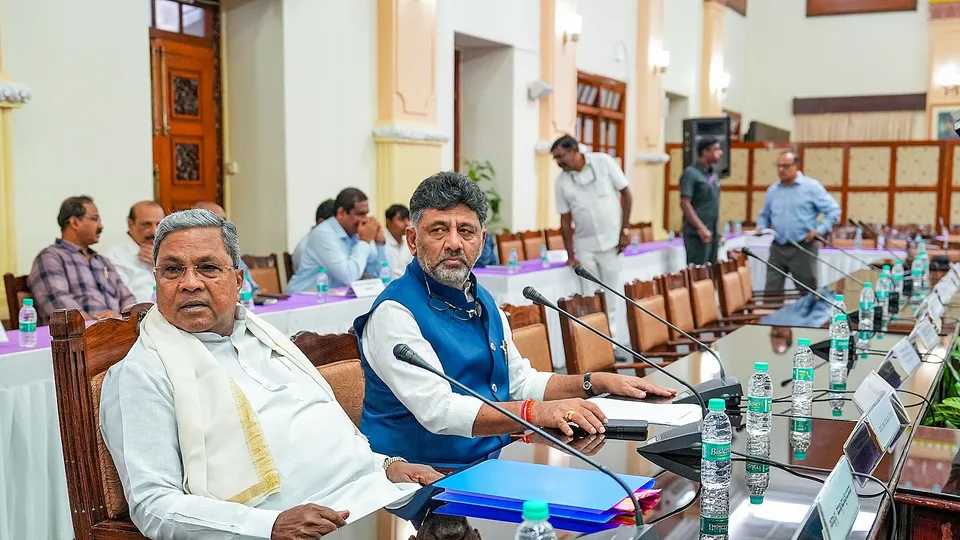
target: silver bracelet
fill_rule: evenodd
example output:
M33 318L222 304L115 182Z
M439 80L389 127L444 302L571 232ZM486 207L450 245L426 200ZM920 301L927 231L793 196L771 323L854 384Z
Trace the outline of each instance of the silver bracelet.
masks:
M383 462L382 466L385 472L392 464L399 462L408 463L404 458L400 457L388 457Z

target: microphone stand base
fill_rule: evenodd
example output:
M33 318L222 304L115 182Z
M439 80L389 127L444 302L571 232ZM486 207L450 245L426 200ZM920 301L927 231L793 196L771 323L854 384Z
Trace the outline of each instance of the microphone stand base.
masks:
M744 395L742 385L740 381L734 377L729 376L725 377L713 379L693 386L702 396L705 402L712 398L721 398L728 402L728 409L730 409L731 401L733 410L739 410L740 402L740 398ZM700 405L696 395L688 393L681 393L671 402L681 404L695 404Z

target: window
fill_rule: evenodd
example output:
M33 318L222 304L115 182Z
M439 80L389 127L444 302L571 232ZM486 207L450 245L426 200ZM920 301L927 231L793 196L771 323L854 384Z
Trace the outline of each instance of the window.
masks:
M587 151L606 153L614 157L622 168L624 164L624 139L626 84L620 81L580 72L578 76L576 137L580 143L587 147Z
M152 28L160 31L179 35L189 38L198 38L205 41L212 38L212 20L213 12L199 6L186 4L173 0L149 0L151 9L151 16Z

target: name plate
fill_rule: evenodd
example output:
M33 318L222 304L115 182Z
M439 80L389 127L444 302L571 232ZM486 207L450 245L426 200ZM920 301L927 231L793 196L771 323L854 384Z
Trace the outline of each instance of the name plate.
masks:
M889 394L880 397L866 413L867 421L876 436L882 451L886 452L890 449L900 433L901 426L900 419L896 412L892 400L897 398L894 398Z
M919 354L908 337L904 337L894 346L888 354L888 358L893 358L898 362L905 373L909 376L919 367L921 360Z
M385 288L385 284L379 279L367 279L350 282L350 286L354 294L357 298L372 297L377 297Z
M894 392L894 388L875 371L873 369L861 384L854 394L853 400L858 407L862 412L868 411L875 402L882 397L889 394L896 396Z
M930 319L924 316L915 326L914 332L919 338L925 349L929 351L936 347L939 341L939 337L938 333Z
M944 307L937 292L933 291L928 297L929 314L939 316L944 312Z
M816 502L821 519L825 540L845 540L851 533L860 508L859 499L854 485L852 471L847 457L843 456L825 481Z

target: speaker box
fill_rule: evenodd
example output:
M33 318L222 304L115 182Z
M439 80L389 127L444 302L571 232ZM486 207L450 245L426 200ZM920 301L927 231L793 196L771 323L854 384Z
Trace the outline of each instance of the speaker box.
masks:
M720 178L730 177L730 117L721 118L692 118L683 120L683 168L689 167L697 160L696 149L698 142L705 137L713 138L720 142L723 152L722 160L714 167Z

